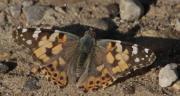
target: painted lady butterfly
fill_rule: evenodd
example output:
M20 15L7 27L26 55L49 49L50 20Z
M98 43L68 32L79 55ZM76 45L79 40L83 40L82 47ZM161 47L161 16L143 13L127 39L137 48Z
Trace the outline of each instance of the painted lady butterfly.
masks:
M61 87L65 87L68 84L75 84L81 89L86 92L89 91L93 91L102 88L104 88L112 84L117 78L122 77L128 74L134 70L142 68L147 66L151 64L155 61L156 57L154 53L150 49L142 47L136 44L131 44L123 42L116 40L104 39L96 41L94 37L95 33L92 30L86 31L83 37L79 37L73 34L53 29L31 28L18 28L18 30L12 34L14 35L15 41L31 49L34 57L42 62L41 68L40 72L51 82Z

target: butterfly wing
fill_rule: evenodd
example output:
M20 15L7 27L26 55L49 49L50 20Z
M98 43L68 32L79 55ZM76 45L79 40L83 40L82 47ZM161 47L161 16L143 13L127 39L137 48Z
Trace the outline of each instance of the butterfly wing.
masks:
M151 64L155 61L156 57L155 55L150 49L142 47L136 44L131 44L115 40L99 40L101 41L97 41L97 46L93 56L91 60L92 61L90 65L88 75L81 80L78 84L79 88L84 89L82 90L86 92L89 91L93 91L102 88L104 88L112 84L117 78L122 77L130 73L132 70L136 70L147 66Z
M21 44L31 49L34 57L42 62L41 74L42 73L43 73L47 79L55 84L57 84L61 87L64 87L67 83L67 72L66 72L69 65L71 60L76 53L76 51L75 51L77 47L79 38L75 35L57 30L50 29L30 28L25 28L23 29L19 27L17 31L13 33L13 36L18 44Z

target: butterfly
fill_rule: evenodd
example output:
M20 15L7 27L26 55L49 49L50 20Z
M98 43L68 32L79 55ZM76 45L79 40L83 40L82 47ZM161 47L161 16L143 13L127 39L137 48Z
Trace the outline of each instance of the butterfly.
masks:
M120 77L123 77L132 72L136 70L151 65L155 61L156 57L155 53L151 50L147 48L140 46L136 44L132 44L124 42L117 40L106 39L96 40L95 37L95 31L91 30L84 32L84 36L80 37L74 34L54 29L32 28L18 28L13 34L15 41L19 44L31 49L31 53L34 55L32 56L41 62L40 73L51 82L58 86L61 88L65 87L68 84L73 84L85 92L92 91L105 88L109 86Z

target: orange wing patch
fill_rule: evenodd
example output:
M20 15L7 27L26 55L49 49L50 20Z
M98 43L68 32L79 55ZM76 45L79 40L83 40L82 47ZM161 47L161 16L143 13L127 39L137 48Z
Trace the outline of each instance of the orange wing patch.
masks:
M44 77L48 79L48 81L52 82L52 83L61 87L61 88L66 86L68 81L67 80L67 75L64 69L63 68L65 67L62 63L66 64L64 63L66 62L62 62L62 59L58 59L60 60L53 61L52 64L48 64L48 65L42 67L40 72L44 75Z
M96 91L101 88L105 88L113 83L113 80L110 75L106 74L102 74L101 76L92 76L88 77L88 78L82 85L78 86L81 90L85 92L92 91Z
M108 46L106 47L109 52L107 53L106 58L106 59L109 64L113 64L115 65L111 67L113 68L111 69L114 74L116 74L124 71L128 69L129 68L129 64L127 62L129 59L129 53L127 49L124 49L123 51L122 45L118 42L119 43L115 42L110 42L106 45Z

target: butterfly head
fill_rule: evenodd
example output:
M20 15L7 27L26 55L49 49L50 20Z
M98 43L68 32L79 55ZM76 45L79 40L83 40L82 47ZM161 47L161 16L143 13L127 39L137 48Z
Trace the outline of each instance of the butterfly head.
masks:
M97 37L96 36L95 32L94 31L91 27L90 29L85 32L84 35L85 36L89 36L93 38Z
M86 31L84 35L80 40L80 47L79 47L81 51L81 52L88 53L90 52L92 48L95 44L95 32L91 29L87 31Z

